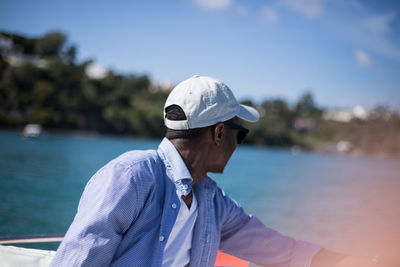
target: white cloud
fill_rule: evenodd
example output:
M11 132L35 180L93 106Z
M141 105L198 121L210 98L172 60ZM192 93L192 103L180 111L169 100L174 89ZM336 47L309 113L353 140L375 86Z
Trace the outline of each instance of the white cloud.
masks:
M264 22L265 22L268 24L272 24L276 23L279 19L279 15L274 8L266 7L261 10L261 16Z
M227 8L231 5L233 0L196 0L196 3L201 6L205 8L214 10L219 9L223 9Z
M89 65L88 65L85 70L86 74L91 78L96 79L100 79L104 78L107 74L108 70L101 65L97 63L93 63Z
M395 61L400 62L400 57L399 32L396 26L399 24L399 11L394 9L384 12L377 13L363 1L350 0L348 1L341 1L340 4L336 4L336 12L330 12L328 19L331 19L330 24L340 32L338 33L345 37L357 47L362 47L366 50L373 52L377 55L376 60L380 60L379 57L382 56ZM328 3L332 5L332 1Z
M366 52L362 50L359 49L354 52L354 57L356 61L359 65L359 66L364 67L369 67L372 63L372 62L370 58Z
M371 16L366 19L362 20L360 24L362 34L364 35L364 39L371 47L373 49L385 55L398 61L400 61L400 46L390 38L393 37L394 31L392 27L393 21L397 18L397 14L394 12L387 12L389 13Z
M362 24L373 34L377 36L383 36L388 34L392 31L390 25L391 23L396 17L397 16L395 12L390 12L386 14L381 14L372 16L364 20Z
M287 6L289 8L307 17L312 18L322 15L323 11L324 11L323 0L281 0L280 2Z

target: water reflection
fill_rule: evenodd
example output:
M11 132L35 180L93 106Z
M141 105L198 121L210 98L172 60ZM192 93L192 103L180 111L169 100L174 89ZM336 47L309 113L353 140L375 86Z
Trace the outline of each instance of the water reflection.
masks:
M397 257L400 240L400 161L396 159L379 159L367 157L354 157L302 152L293 156L292 151L267 149L245 146L239 146L222 175L210 174L225 191L242 204L247 212L257 215L264 223L290 236L318 243L335 250L359 255L386 255L390 257ZM36 141L22 141L17 133L7 132L0 132L0 220L0 236L36 234L63 234L70 224L75 214L80 195L88 179L104 164L121 153L134 149L153 149L158 146L159 140L137 140L125 138L51 135L44 139Z

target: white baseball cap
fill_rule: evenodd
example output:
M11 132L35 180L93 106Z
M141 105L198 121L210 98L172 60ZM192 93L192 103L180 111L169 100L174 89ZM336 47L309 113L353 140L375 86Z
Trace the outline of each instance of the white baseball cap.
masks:
M164 121L167 128L175 130L184 130L196 128L200 128L210 126L220 122L226 121L236 116L244 120L251 122L256 122L259 118L259 114L257 110L249 106L239 104L228 86L221 82L211 77L196 75L180 83L172 90L167 99L164 108ZM186 116L187 120L170 120L166 118L166 108L172 105L176 105L182 108Z

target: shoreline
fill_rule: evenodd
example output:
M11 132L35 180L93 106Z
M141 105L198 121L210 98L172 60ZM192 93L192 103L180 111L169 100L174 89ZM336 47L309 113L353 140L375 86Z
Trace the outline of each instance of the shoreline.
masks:
M267 149L279 149L291 151L294 156L301 153L305 153L311 152L342 156L361 157L370 157L378 159L400 159L400 154L393 154L385 152L373 153L368 153L358 148L348 152L341 152L330 149L323 148L311 149L302 148L295 145L291 147L285 146L271 146L260 144L244 143L245 146L257 147ZM120 138L124 138L142 140L161 140L163 137L142 136L138 135L127 134L109 133L96 131L84 130L60 129L47 129L42 132L41 136L44 137L49 134L61 135L65 135L85 137L103 137ZM22 134L23 127L17 127L13 128L9 127L0 127L0 131L5 131ZM327 145L331 142L326 142Z

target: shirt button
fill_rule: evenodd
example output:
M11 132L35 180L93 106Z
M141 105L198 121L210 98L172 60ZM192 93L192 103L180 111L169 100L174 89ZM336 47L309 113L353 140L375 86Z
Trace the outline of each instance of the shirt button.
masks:
M174 203L171 205L173 209L176 209L177 207L178 206Z
M161 235L159 238L160 243L161 242L164 241L165 237L164 239L164 236Z

